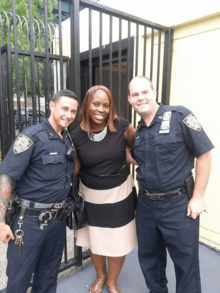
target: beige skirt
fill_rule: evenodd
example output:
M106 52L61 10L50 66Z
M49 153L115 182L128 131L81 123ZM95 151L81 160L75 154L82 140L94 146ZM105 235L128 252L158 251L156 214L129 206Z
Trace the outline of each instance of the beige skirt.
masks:
M134 187L133 180L130 173L126 180L121 185L114 188L102 190L97 190L86 187L81 181L80 184L80 191L84 194L86 203L86 209L89 223L85 228L75 231L76 241L77 246L88 247L95 254L116 257L123 256L127 254L137 245L137 241L134 206Z

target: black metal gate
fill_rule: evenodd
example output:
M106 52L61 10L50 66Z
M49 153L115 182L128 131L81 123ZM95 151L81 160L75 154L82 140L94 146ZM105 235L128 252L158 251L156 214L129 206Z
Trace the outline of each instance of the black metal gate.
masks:
M96 3L88 0L57 0L58 24L49 23L47 19L47 1L44 0L44 20L34 19L32 15L32 1L28 0L29 6L29 18L17 15L15 7L15 0L12 0L12 9L11 13L0 12L0 30L1 34L0 65L0 146L1 157L4 158L15 137L23 128L35 123L39 123L49 115L49 101L53 94L63 88L71 89L77 94L80 106L85 93L91 85L102 84L106 86L112 91L116 107L116 112L136 124L136 115L131 116L132 112L127 100L128 90L128 84L132 77L138 75L147 75L156 86L159 101L169 104L169 90L171 63L172 39L172 29L159 25ZM82 253L82 249L75 246L74 257L70 259L67 255L66 244L64 254L64 261L61 265L61 271L76 265L80 267L83 259L88 257L88 253ZM63 21L62 16L62 1L68 5L69 18ZM77 119L71 127L71 131L78 123Z

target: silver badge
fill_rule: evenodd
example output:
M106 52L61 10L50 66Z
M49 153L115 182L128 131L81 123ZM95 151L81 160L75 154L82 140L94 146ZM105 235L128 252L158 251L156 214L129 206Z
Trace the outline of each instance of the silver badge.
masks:
M193 113L189 114L189 115L185 117L183 121L186 126L196 131L200 132L201 130L201 126L199 122Z
M30 138L23 134L19 134L19 135L16 139L14 143L13 149L13 153L16 154L18 154L24 152L30 148L32 146L33 142Z

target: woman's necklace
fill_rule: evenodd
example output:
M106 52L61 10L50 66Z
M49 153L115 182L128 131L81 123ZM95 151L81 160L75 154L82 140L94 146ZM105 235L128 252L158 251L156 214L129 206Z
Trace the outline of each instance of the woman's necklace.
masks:
M97 133L97 134L90 131L87 132L89 139L93 141L98 142L104 139L107 133L107 125L101 132Z

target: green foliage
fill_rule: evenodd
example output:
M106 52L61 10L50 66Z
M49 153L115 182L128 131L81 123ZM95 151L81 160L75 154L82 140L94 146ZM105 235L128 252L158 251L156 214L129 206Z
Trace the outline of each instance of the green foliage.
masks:
M20 16L24 16L27 18L29 18L29 1L27 0L14 0L15 2L16 14ZM34 18L43 20L44 19L44 15L41 15L39 12L38 7L40 8L44 8L44 0L32 0L32 13ZM53 21L53 20L56 16L57 15L53 15L53 4L57 5L57 0L48 0L47 4L48 14L48 22ZM12 12L12 0L11 1L7 0L0 0L0 11Z
M13 55L12 60L12 72L13 92L16 93L16 80L19 79L20 89L21 95L29 96L31 93L31 79L31 72L30 59L29 57L19 56L18 63L18 68L19 76L16 76L15 63L15 59ZM29 23L29 0L0 0L0 12L4 11L8 13L12 13L12 1L16 2L15 3L16 14L25 17ZM16 23L17 39L17 49L30 50L30 31L28 33L27 29L30 30L29 26L28 28L22 18L23 28L19 22ZM37 26L33 21L34 27L34 36L35 46L34 50L37 52L44 52L45 48L44 31L42 26L40 24L40 34ZM34 19L44 21L44 14L39 13L39 7L42 13L44 6L44 0L31 0L32 8L32 15ZM6 25L3 30L0 28L0 40L3 39L2 43L4 44L8 42L11 42L12 49L14 46L14 39L13 25L10 26L10 33L8 36L8 29ZM47 0L47 9L48 13L47 22L51 22L58 16L55 14L53 14L53 4L57 5L57 0ZM35 58L35 76L43 76L44 68L43 60L40 58ZM36 95L43 96L44 94L44 88L43 81L44 80L40 79L39 83L35 84L36 88ZM8 23L4 21L4 15L2 14L3 22L2 20L2 25ZM9 14L9 23L11 22L12 18ZM1 31L3 31L3 35L1 36ZM41 41L39 43L39 37ZM49 48L49 42L48 45Z

